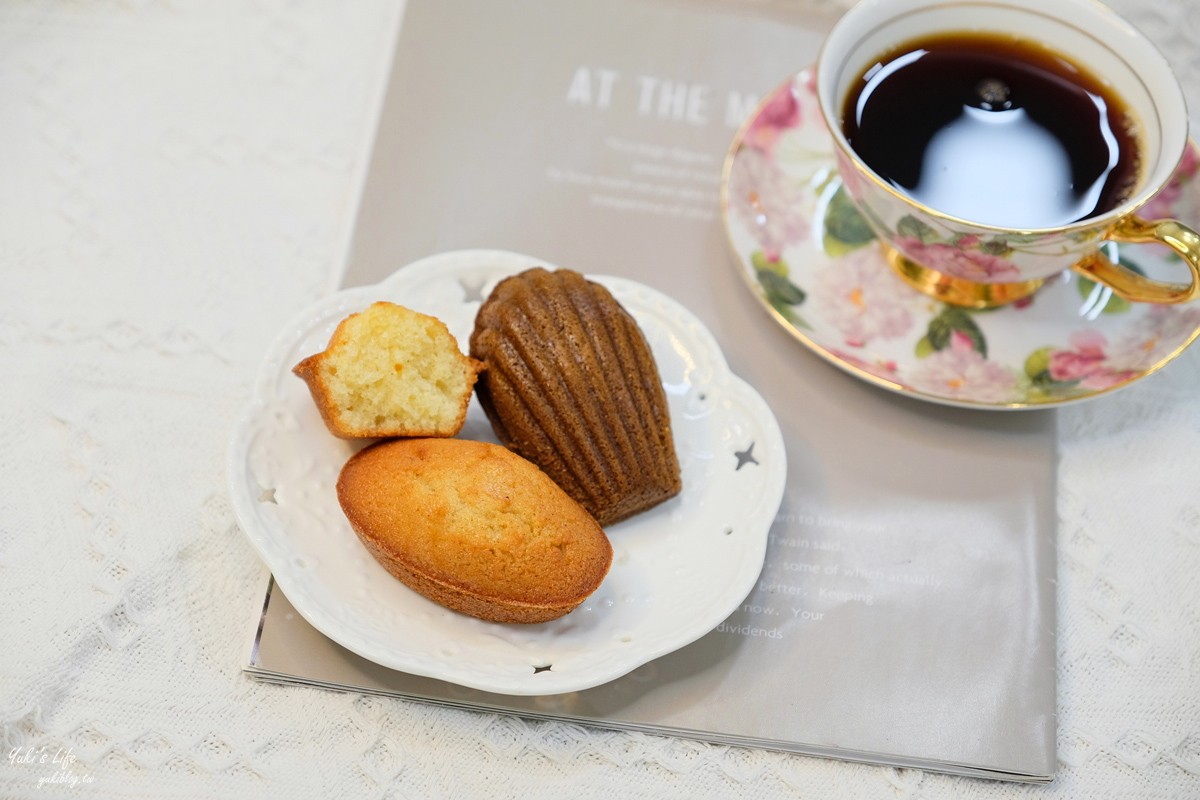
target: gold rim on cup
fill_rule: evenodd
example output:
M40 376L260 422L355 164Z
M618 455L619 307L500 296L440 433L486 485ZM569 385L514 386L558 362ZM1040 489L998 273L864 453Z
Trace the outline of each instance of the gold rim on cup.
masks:
M1145 220L1137 216L1135 208L1114 219L1100 238L1120 243L1158 243L1168 247L1183 259L1190 271L1190 284L1158 281L1139 275L1114 264L1100 250L1095 250L1067 268L1109 287L1117 295L1129 301L1168 304L1185 303L1200 297L1200 234L1178 220ZM1002 306L1033 294L1050 276L1012 283L983 283L947 275L909 258L887 243L881 232L880 241L886 262L909 285L925 294L954 305L978 309ZM820 105L835 147L843 153L857 172L877 187L911 205L933 218L1001 232L1006 229L961 219L929 207L899 191L866 166L841 135L840 123L822 101ZM1094 218L1062 226L1064 230L1096 223ZM1099 7L1123 27L1132 28L1108 8ZM822 45L818 66L823 62L829 42L828 37ZM1020 10L1039 16L1051 16L1023 5ZM1171 176L1168 170L1161 184L1146 196L1151 198ZM1190 144L1185 135L1180 157ZM1054 229L1038 229L1029 233L1045 233ZM1050 17L1066 24L1064 19Z

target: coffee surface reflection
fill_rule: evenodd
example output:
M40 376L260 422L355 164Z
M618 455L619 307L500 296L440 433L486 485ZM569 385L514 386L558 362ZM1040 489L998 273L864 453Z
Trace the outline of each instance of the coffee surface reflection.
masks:
M958 33L927 37L907 43L879 57L854 84L843 109L842 128L850 145L868 167L901 192L937 211L976 223L1023 229L1051 228L1098 215L1119 206L1135 190L1141 161L1136 123L1119 96L1085 70L1037 44L994 35Z

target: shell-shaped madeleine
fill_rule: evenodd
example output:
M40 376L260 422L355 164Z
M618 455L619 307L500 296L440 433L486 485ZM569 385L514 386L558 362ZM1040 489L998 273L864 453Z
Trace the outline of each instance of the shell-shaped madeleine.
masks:
M676 495L681 489L681 475L673 440L666 397L652 351L635 320L604 287L571 270L534 268L502 280L480 307L470 341L470 355L486 364L475 391L500 441L539 466L603 525L617 522Z

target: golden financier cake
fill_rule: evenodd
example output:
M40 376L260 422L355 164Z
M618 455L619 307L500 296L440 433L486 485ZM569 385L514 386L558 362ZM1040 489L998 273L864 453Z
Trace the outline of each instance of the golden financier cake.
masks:
M538 623L566 615L598 588L610 567L613 549L603 531L587 512L533 464L497 444L457 439L391 439L360 450L345 463L337 483L338 499L350 524L371 554L394 576L420 594L451 609L493 622Z
M376 302L360 313L351 314L337 326L325 350L303 360L292 369L307 385L329 431L340 438L454 436L463 428L471 395L482 363L464 355L446 325L438 319L392 303Z
M471 356L486 364L475 391L500 441L539 466L603 525L618 522L680 493L681 481L666 398L654 357L637 323L606 288L573 271L535 268L501 280L478 311L469 347Z

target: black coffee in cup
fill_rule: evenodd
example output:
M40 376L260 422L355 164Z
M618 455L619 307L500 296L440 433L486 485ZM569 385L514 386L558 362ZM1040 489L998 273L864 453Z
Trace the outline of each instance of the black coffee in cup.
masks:
M879 58L852 86L843 109L843 132L855 152L873 171L904 194L939 212L978 223L1027 229L1048 228L1099 215L1120 205L1136 188L1141 161L1135 121L1121 99L1108 86L1082 68L1039 45L993 34L953 33L912 40Z

